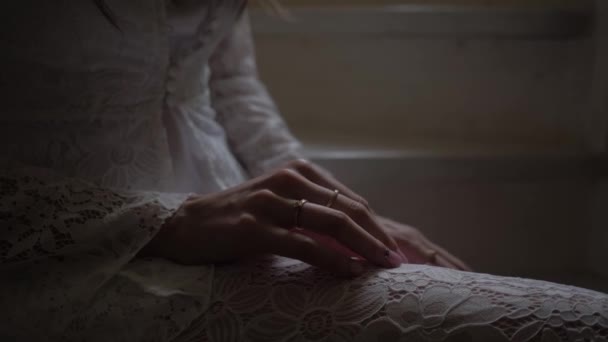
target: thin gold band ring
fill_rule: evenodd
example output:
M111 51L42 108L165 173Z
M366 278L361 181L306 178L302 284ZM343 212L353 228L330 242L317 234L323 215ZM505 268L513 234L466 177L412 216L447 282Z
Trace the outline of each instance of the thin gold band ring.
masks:
M302 200L296 200L293 205L293 206L295 210L295 216L294 223L296 228L300 228L300 221L301 213L302 209L307 202L308 204L308 200L304 199L300 199Z
M340 191L336 189L332 191L334 192L333 193L332 196L326 205L326 207L331 208L334 204L338 198L340 194Z

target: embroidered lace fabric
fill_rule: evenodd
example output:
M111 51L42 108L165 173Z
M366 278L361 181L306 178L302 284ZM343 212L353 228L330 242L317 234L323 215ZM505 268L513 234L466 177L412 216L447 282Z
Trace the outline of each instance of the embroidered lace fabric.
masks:
M470 273L422 265L403 265L398 269L371 271L362 277L351 280L337 279L326 273L295 260L277 257L255 263L217 268L208 312L193 323L176 341L186 341L409 341L608 341L608 296L594 291L535 280L501 277L484 274Z
M206 305L211 287L212 269L207 266L188 268L190 284L198 283L195 292L181 286L178 280L183 268L162 266L167 262L156 260L138 260L134 263L129 263L137 253L156 233L162 224L187 197L182 194L143 192L130 192L105 188L83 181L55 175L47 170L3 165L0 175L0 308L0 341L50 340L106 340L110 337L117 340L141 340L152 339L167 340L181 330ZM154 280L148 269L171 279L168 283ZM163 290L164 284L173 291ZM151 324L156 321L164 324Z
M199 1L128 0L110 4L121 32L110 24L90 1L63 6L39 0L25 0L11 6L11 17L0 22L0 41L4 45L0 60L5 67L0 82L2 109L0 116L0 151L3 158L53 170L66 176L92 181L100 185L138 190L208 193L225 189L300 156L300 145L287 129L272 99L258 78L248 16L243 11L245 0Z
M184 267L159 260L133 258L152 237L190 192L209 193L239 184L251 174L263 172L299 155L299 145L286 128L269 96L257 78L247 15L238 20L245 1L191 1L133 0L108 2L120 31L109 23L91 1L50 2L38 0L14 2L0 23L1 61L4 67L0 79L0 161L0 308L0 340L167 341L207 308L214 266ZM230 68L218 62L209 65L210 58L231 60ZM241 127L256 128L251 133Z
M272 100L257 77L247 16L239 17L244 1L137 0L109 1L121 32L111 25L89 1L54 2L38 0L22 0L10 3L10 15L0 22L1 61L5 66L0 82L0 152L10 163L0 165L0 308L0 340L156 341L309 340L316 341L365 340L515 340L606 340L607 318L606 295L581 289L549 283L409 265L395 270L376 271L355 280L338 280L321 271L289 259L278 258L230 266L185 267L162 260L134 258L190 192L208 193L227 188L299 156L299 145L286 128Z

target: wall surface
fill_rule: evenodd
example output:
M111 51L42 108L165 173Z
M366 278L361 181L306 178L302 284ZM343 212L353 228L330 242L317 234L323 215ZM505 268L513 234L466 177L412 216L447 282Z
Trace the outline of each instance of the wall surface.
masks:
M588 145L591 146L596 153L608 153L608 48L608 1L601 0L597 0L595 10L594 42L596 46L595 51L596 55L592 82L593 86L591 95L589 120L587 126Z
M597 53L592 105L593 119L590 123L589 135L591 144L595 146L598 152L608 153L608 28L608 2L601 0L597 0L597 13L598 23L596 29ZM589 244L589 262L594 272L608 278L608 177L605 177L595 185L593 201L591 208L592 222L592 229Z
M384 21L383 14L372 11L362 14L352 14L320 11L309 15L311 29L307 31L305 22L297 22L303 29L290 30L290 23L263 30L265 16L256 16L258 31L256 37L261 72L296 135L309 144L347 148L367 147L397 149L480 149L580 151L586 148L586 115L573 115L587 110L593 64L594 42L587 36L554 38L534 36L537 22L510 16L497 24L499 29L516 30L522 25L531 30L531 36L481 37L471 34L455 35L425 35L424 28L419 33L389 28L379 32L374 29ZM444 33L467 25L468 20L460 21L445 20L435 19ZM429 17L408 14L408 19L424 27ZM358 26L352 23L354 17L362 23L358 32L340 32L342 23L356 30ZM484 26L483 13L478 13L476 25ZM329 32L321 32L319 22L326 26ZM548 25L560 26L549 18ZM417 24L403 30L415 30ZM296 21L299 12L294 10ZM390 17L398 23L398 17Z

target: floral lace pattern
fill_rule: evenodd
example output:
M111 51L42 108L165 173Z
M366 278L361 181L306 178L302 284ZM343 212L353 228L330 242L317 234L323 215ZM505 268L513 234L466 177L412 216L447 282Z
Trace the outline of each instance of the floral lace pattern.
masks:
M0 176L0 223L2 230L0 237L0 300L1 340L25 340L69 338L90 340L91 332L96 329L119 327L127 316L134 319L125 325L130 328L120 333L113 333L113 337L130 336L143 336L150 333L145 326L159 318L153 315L165 317L171 324L159 325L155 332L166 339L176 334L205 306L209 291L187 295L146 296L142 288L147 284L156 284L142 271L136 279L119 276L120 272L136 272L130 262L141 248L154 236L164 222L186 198L186 194L135 193L104 188L82 181L60 177L44 169L3 167ZM212 274L207 266L190 270L192 279L197 279L200 289L206 289L210 284ZM163 274L171 275L181 271L177 265ZM180 321L180 313L175 311L184 308L183 317ZM146 261L152 266L159 261ZM191 305L198 302L198 310ZM131 315L140 311L146 314ZM98 339L103 340L105 335L101 334Z
M300 144L290 133L270 96L257 76L252 39L244 0L202 1L129 0L110 5L124 34L107 22L91 2L69 4L69 10L38 0L26 0L13 6L14 20L0 22L0 39L10 43L0 61L9 67L0 81L3 110L0 114L0 151L3 157L30 165L52 169L64 175L94 182L101 185L139 190L210 193L240 184L250 176L260 174L300 155ZM58 20L36 20L28 25L17 24L31 17L56 18Z
M260 172L296 155L299 145L284 125L267 92L251 72L253 52L247 19L240 20L246 0L200 1L128 0L109 3L120 30L109 24L92 2L51 3L38 0L24 0L11 6L11 17L0 22L0 37L6 53L0 54L4 72L0 85L3 109L0 115L0 150L2 158L30 168L0 166L0 270L1 340L169 340L206 309L213 273L213 266L183 267L160 260L132 259L185 197L165 192L214 192L243 182L250 172ZM218 123L215 104L230 107L230 130ZM257 134L240 137L242 127L253 127ZM211 56L228 60L229 64L209 63ZM212 75L221 75L224 85L209 80ZM255 111L249 103L265 103ZM233 149L248 155L234 156ZM171 24L182 25L172 33ZM244 92L250 101L241 101Z
M38 0L24 0L11 6L11 17L0 22L0 36L6 52L0 55L5 70L0 82L3 110L0 114L0 150L3 158L29 168L0 166L0 272L1 340L169 340L207 309L214 266L184 267L161 260L132 259L185 197L165 192L212 192L241 183L249 175L296 156L299 145L284 125L272 101L252 71L253 53L247 18L240 20L246 1L201 1L129 0L109 3L120 30L110 24L90 1L58 5ZM230 107L230 129L225 129L217 120L216 106ZM254 124L256 133L240 136L243 128ZM231 62L210 65L211 55ZM210 75L221 76L222 82L210 82ZM254 111L250 103L265 103ZM248 154L236 158L232 150ZM181 25L172 33L171 24ZM244 92L250 101L241 101Z
M371 271L361 277L351 280L337 279L326 273L295 260L277 257L236 266L217 267L209 311L180 336L177 341L444 341L608 341L608 296L594 291L540 281L470 273L422 265L404 265L398 269Z
M288 161L301 157L300 144L291 134L283 119L279 116L277 107L263 84L258 77L255 56L255 51L248 17L246 11L229 39L224 40L210 59L210 64L213 71L210 82L213 105L218 117L218 121L227 132L230 145L234 153L246 167L250 174L259 175Z

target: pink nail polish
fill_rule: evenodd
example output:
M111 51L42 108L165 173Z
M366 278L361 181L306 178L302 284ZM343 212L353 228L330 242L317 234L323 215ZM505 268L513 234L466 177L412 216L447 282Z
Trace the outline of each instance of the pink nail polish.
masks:
M389 265L392 267L399 267L403 262L403 258L396 253L387 249L388 250L385 250L384 256L387 260Z

